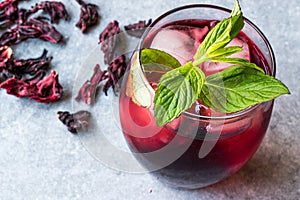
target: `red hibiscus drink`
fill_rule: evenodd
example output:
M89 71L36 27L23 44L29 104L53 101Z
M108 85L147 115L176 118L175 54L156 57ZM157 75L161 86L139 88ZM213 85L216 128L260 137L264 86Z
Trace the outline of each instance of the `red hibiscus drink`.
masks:
M161 181L173 186L192 189L206 186L217 182L236 172L248 161L258 148L267 130L273 106L273 101L264 102L235 113L224 113L215 111L198 100L187 110L174 120L162 126L157 125L153 110L153 99L159 80L163 73L158 70L149 71L141 67L141 50L145 48L154 48L168 53L177 59L182 65L193 59L193 56L209 31L215 26L217 22L227 17L230 13L228 9L207 5L192 5L175 9L159 17L144 34L137 50L132 57L130 65L124 78L120 98L120 118L123 132L126 140L132 152L134 152L138 161L155 176ZM245 25L243 29L227 46L241 46L244 50L231 56L234 57L245 58L259 66L269 75L275 76L275 64L273 52L266 38L257 27L248 20L244 19ZM221 71L232 66L232 64L210 62L206 62L198 66L207 76ZM141 88L147 88L148 94L141 93L144 98L150 96L150 105L145 107L139 99L139 94L131 96L132 92L140 88L130 87L131 82L141 83ZM138 81L132 80L131 73L135 68L140 77Z

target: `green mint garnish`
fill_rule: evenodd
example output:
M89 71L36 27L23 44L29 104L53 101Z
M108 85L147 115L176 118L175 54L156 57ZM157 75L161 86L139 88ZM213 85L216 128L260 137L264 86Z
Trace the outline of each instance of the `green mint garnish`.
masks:
M242 47L236 46L231 46L229 47L225 47L217 50L211 53L210 52L209 59L210 59L222 57L226 57L231 55L235 53L241 52L242 51Z
M278 80L271 76L265 74L255 69L244 66L233 66L215 74L206 77L201 93L198 98L205 104L210 107L218 111L230 113L242 110L250 106L263 102L271 100L283 94L288 94L289 90Z
M264 70L256 65L255 63L250 63L247 59L241 58L231 58L221 57L218 57L211 59L211 61L216 62L220 62L233 64L238 65L250 67L255 69L264 73Z
M202 87L204 83L205 77L204 73L198 68L194 66L191 62L190 62L180 67L170 71L161 77L160 81L154 100L155 103L154 108L154 113L156 117L157 125L161 126L171 121L176 118L184 111L190 107L197 99L200 94Z
M156 68L158 64L162 69L168 69L169 72L170 68L173 69L180 67L181 65L179 62L179 61L169 54L163 51L158 50L156 49L146 48L142 50L141 59L142 64L145 70L145 66L150 66L156 65Z
M183 112L189 108L198 99L207 105L218 111L230 113L242 110L253 105L271 100L283 94L290 94L289 90L283 83L271 76L265 75L264 71L254 63L250 63L247 59L239 58L232 58L228 57L238 52L242 51L242 47L232 46L234 47L225 47L231 40L237 36L244 26L244 21L238 0L236 0L235 6L231 13L230 17L218 23L207 35L197 50L193 60L180 67L171 55L158 52L158 58L152 58L156 54L155 50L146 50L144 57L148 59L146 64L157 63L173 69L164 74L160 79L154 99L154 114L156 118L157 125L162 126L176 118ZM205 75L197 66L207 61L230 63L236 65L215 74L205 77ZM169 58L172 62L167 61ZM171 63L175 64L170 66Z

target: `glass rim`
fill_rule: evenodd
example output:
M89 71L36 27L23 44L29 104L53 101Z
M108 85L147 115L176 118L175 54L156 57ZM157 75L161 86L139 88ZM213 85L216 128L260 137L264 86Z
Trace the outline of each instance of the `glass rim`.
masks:
M138 45L138 61L140 66L142 66L141 59L141 53L143 44L146 37L152 28L160 21L166 17L170 15L179 11L194 8L208 8L229 13L230 15L231 11L230 9L215 5L209 4L192 4L188 5L177 7L168 11L161 15L152 22L147 28L144 32L142 36ZM206 116L198 114L194 114L187 111L184 111L182 114L193 118L207 120L211 119L216 120L220 120L233 119L242 116L244 116L254 111L260 105L267 102L263 102L249 107L240 111L232 113L226 113L226 115L222 116ZM269 52L271 63L270 63L273 68L272 72L271 70L271 74L274 78L276 75L276 64L275 55L272 47L269 41L263 32L250 20L247 17L243 16L245 24L249 25L254 31L258 34L265 44ZM145 76L146 80L148 79Z

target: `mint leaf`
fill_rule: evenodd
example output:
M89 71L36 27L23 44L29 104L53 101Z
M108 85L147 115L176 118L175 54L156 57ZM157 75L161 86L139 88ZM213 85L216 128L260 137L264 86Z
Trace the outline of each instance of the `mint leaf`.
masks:
M239 111L255 104L268 101L273 99L283 94L288 94L290 93L287 87L283 83L271 76L266 75L258 70L244 66L234 66L226 69L221 72L211 75L207 77L201 91L199 98L203 103L212 108L218 111L223 112L230 113Z
M234 16L242 14L239 2L240 1L236 0L235 4L230 16Z
M202 87L204 83L205 77L204 73L198 68L194 66L191 61L183 66L172 70L162 76L159 83L158 88L155 94L154 101L154 112L156 119L157 125L161 126L171 121L179 116L183 112L190 107L196 100L200 94Z
M151 64L156 64L156 68L158 63L161 67L164 66L169 67L165 69L171 68L174 69L180 67L181 65L179 61L175 58L166 52L155 49L150 48L146 48L142 50L141 59L141 61L143 65L147 65L148 69L151 67Z
M250 67L260 71L264 73L264 70L258 66L254 63L250 63L247 59L241 58L231 58L219 57L215 57L211 59L211 61L216 62L221 62L233 64L238 65Z
M209 57L210 54L217 50L226 46L232 39L236 37L238 33L243 29L244 23L242 13L238 4L237 0L236 3L230 17L218 23L207 35L204 40L199 47L194 57L195 62L199 63L199 60L205 60L205 58Z
M236 46L229 46L231 47L227 47L219 49L210 54L208 58L210 61L212 58L219 57L225 57L230 56L235 53L241 52L242 51L242 47Z
M221 48L208 55L207 55L201 59L197 60L193 62L193 65L197 66L203 63L203 62L213 60L215 58L220 58L218 57L225 58L234 54L242 51L242 47L236 46L229 46L231 47L227 47ZM215 62L217 62L216 60Z

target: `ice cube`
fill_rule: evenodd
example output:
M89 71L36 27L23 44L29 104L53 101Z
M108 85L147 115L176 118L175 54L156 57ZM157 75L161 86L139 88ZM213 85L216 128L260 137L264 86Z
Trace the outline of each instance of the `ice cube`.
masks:
M188 32L180 30L162 29L155 36L152 42L150 47L164 51L168 53L177 59L182 65L189 61L191 61L193 57L194 51L194 46L195 40L190 36L189 36Z
M203 41L205 38L205 37L209 31L209 28L206 26L202 28L192 27L191 27L189 31L191 36L193 37L195 41L194 46L194 54L195 54L200 45Z
M223 63L217 62L219 63L213 62L205 62L201 67L201 68L207 76L221 71L234 65L232 64L227 63ZM248 44L240 39L236 38L235 38L226 46L239 46L243 48L243 50L230 56L230 57L237 58L244 58L248 60L250 60L250 53Z

